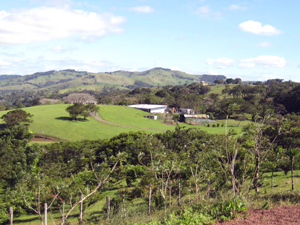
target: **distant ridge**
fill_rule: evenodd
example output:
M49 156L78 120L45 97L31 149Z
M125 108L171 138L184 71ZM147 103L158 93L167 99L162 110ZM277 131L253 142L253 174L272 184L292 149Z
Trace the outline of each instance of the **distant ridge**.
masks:
M12 78L19 77L22 75L0 75L0 80L1 80L8 78Z
M204 81L209 82L213 82L217 79L226 79L225 75L193 75L180 71L157 67L145 71L137 72L125 71L121 70L112 72L105 72L93 73L85 71L78 71L71 69L62 70L58 71L52 70L44 72L38 72L33 74L21 76L19 75L0 75L0 93L3 93L15 91L26 91L49 90L71 91L80 90L101 90L105 87L114 87L120 89L131 89L137 87L151 87L155 86L178 85Z

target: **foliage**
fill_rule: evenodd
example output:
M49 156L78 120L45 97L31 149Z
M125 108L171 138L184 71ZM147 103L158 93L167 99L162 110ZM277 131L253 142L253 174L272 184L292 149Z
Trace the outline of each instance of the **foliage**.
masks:
M75 104L72 105L67 107L66 110L69 114L72 120L77 120L78 116L80 116L84 117L84 121L90 114L91 112L96 113L99 111L99 107L93 104L73 103Z
M219 202L221 203L216 204L212 211L212 215L216 218L224 220L229 220L235 218L238 214L238 213L246 211L246 209L245 204L238 199L234 199L232 200L228 200L224 202Z
M1 169L0 174L0 202L4 203L0 205L0 223L8 219L8 209L10 206L14 206L14 212L17 217L21 212L24 213L23 206L20 194L17 190L17 185L23 178L26 174L31 172L37 159L38 159L40 152L37 146L33 145L28 145L29 141L33 137L32 132L29 131L28 127L21 125L17 126L11 126L5 129L0 131L0 165Z
M29 123L34 122L29 118L33 117L33 115L21 109L18 109L10 111L2 116L1 119L3 119L5 123L9 126L19 125L21 123Z

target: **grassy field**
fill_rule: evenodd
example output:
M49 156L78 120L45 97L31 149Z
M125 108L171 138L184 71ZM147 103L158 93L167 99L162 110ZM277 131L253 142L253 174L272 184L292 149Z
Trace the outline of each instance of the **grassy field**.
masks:
M99 116L112 124L103 123L91 117L86 121L70 121L68 113L65 110L68 105L59 104L55 105L42 105L22 109L34 115L33 118L34 122L30 126L31 130L35 133L40 135L44 135L57 138L63 140L74 141L86 139L93 140L110 138L124 132L135 131L143 131L149 133L154 133L163 132L169 130L174 130L176 126L172 125L165 125L163 120L154 120L143 117L149 113L124 106L106 105L101 105L100 108ZM225 134L225 127L214 127L194 126L186 124L179 124L179 126L183 126L187 128L195 128L204 130L210 133ZM229 129L233 129L240 133L242 127L237 125L235 121L229 121L228 125ZM3 111L0 113L0 117L7 112Z
M68 105L41 105L43 106L38 106L26 108L24 110L34 115L33 118L34 122L30 126L33 132L39 134L44 134L48 136L55 137L64 140L74 141L86 139L94 140L97 139L103 139L110 138L123 132L135 131L139 131L143 130L147 132L153 132L151 133L160 132L157 130L145 129L141 129L130 127L115 126L100 122L92 118L88 118L88 120L84 122L82 121L70 121L68 113L65 110ZM0 115L1 116L7 112L1 112ZM146 118L142 118L146 120Z

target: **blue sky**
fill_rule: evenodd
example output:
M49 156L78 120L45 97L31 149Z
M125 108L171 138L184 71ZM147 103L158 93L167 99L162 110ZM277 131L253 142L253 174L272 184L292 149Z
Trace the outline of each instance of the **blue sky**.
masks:
M294 0L287 1L277 0L176 0L47 0L12 0L1 2L0 11L0 74L19 74L24 75L42 71L72 69L93 72L104 72L120 70L141 71L157 67L162 67L182 71L193 74L219 74L234 78L240 77L244 80L264 80L278 78L300 82L300 49L299 45L300 35L299 25L300 17L298 10L300 6L300 1Z

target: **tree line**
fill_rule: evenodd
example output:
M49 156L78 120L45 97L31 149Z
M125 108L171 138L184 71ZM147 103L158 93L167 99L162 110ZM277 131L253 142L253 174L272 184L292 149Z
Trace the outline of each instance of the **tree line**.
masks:
M202 199L218 199L225 193L229 192L233 196L245 195L253 189L258 193L264 184L263 172L291 171L291 189L294 189L294 182L293 171L299 168L300 134L300 117L293 115L275 118L273 112L269 111L261 121L244 126L241 135L229 129L225 135L213 135L197 129L189 129L177 127L175 131L169 131L157 134L148 134L140 132L123 133L110 139L91 141L87 140L76 142L63 142L41 146L28 144L33 135L27 126L19 125L12 126L0 131L0 165L2 169L0 173L0 201L4 203L0 207L0 213L1 223L5 223L9 218L8 210L11 205L16 216L23 214L37 214L42 224L45 208L49 211L61 214L61 223L66 224L75 209L79 210L78 219L80 223L89 219L84 217L84 210L101 199L105 198L102 193L109 190L118 189L110 204L110 212L105 206L102 212L93 218L93 222L103 222L109 217L112 221L115 215L123 215L124 219L129 217L129 209L125 205L132 204L137 197L145 202L139 208L145 216L157 210L161 210L167 213L175 205L184 205L188 196L193 196L189 203L212 219L221 216L206 212L207 208L201 208Z

